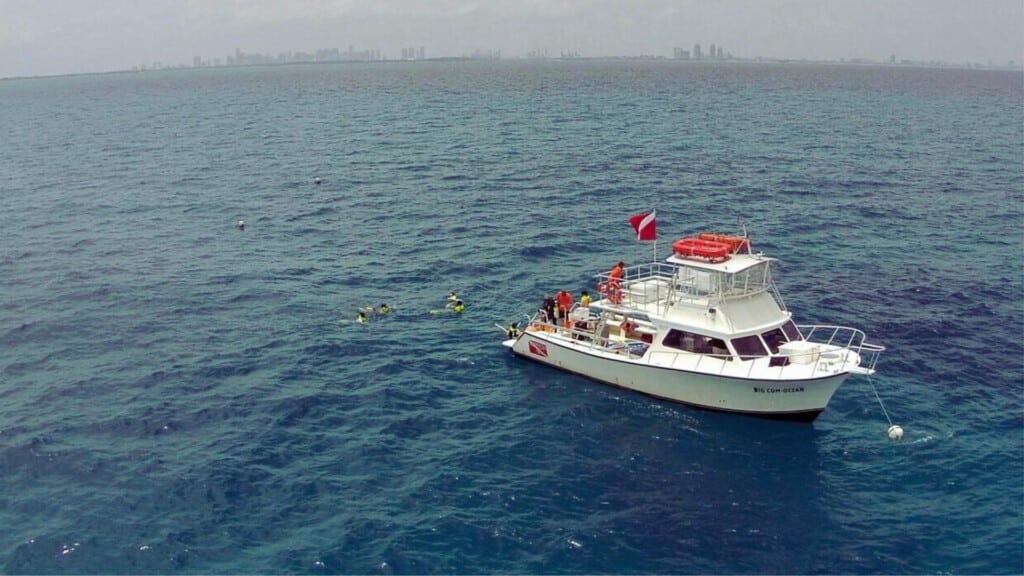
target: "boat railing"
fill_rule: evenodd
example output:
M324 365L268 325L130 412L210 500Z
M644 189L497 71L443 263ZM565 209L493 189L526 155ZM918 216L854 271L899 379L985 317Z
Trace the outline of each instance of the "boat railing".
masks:
M671 365L676 365L682 354L691 362L696 359L692 369L698 371L708 371L707 360L718 360L718 366L713 368L719 374L740 375L751 378L763 378L770 373L780 380L799 378L813 377L822 373L831 374L846 372L869 374L873 373L880 354L885 350L884 346L868 343L864 332L853 327L822 325L805 325L798 327L803 337L798 343L802 345L787 353L780 350L773 354L761 356L734 356L730 354L710 354L659 350L652 353L648 358L661 357Z
M849 368L848 363L855 360L857 365L869 372L874 372L876 364L881 353L885 350L885 346L869 343L864 332L856 328L830 325L797 325L805 341L818 346L824 363L833 365L838 362L840 371ZM857 359L851 361L848 351L856 352Z
M546 319L544 315L539 312L529 318L527 322L527 330L540 331L558 335L565 338L582 342L592 349L597 349L626 356L633 359L641 358L644 354L636 351L641 344L645 351L649 343L626 337L617 333L612 335L611 328L619 329L615 324L590 316L584 321L589 328L578 328L576 322L582 320L571 318L567 321L561 318L553 322ZM578 304L573 310L579 309Z
M804 341L808 347L789 356L779 353L767 356L741 358L728 354L701 353L648 349L649 343L618 333L618 325L589 315L585 322L588 328L579 328L571 315L569 320L548 321L540 312L528 317L527 330L547 332L585 343L591 348L623 355L632 359L643 359L648 363L675 366L685 359L687 369L709 373L728 374L754 377L756 371L761 378L768 372L777 372L776 378L783 379L794 370L789 365L808 365L811 377L823 372L830 374L849 371L869 374L874 372L877 360L886 347L866 342L865 332L852 327L821 325L798 325ZM710 361L718 365L707 366Z
M598 295L614 305L643 308L655 303L661 306L667 306L679 301L707 304L710 300L724 301L749 297L762 292L769 292L784 310L785 305L771 277L770 263L766 260L763 265L749 268L735 274L712 270L693 269L662 262L654 262L636 265L626 268L618 281L611 280L610 272L596 274Z
M880 354L885 350L884 346L868 343L864 332L855 328L839 326L809 325L799 327L810 347L798 353L797 359L780 353L764 356L742 358L729 354L701 353L664 350L652 350L646 354L646 362L678 367L680 360L685 360L686 368L690 370L752 378L772 373L780 380L791 378L806 378L808 369L811 377L824 373L831 374L850 371L868 374L873 373ZM797 374L791 366L808 365L803 374Z
M612 281L608 272L597 274L597 287L600 297L605 298L612 304L627 306L643 306L651 303L671 301L674 290L673 281L676 267L667 263L653 262L631 266L625 269L622 278L617 282Z
M700 353L664 350L651 351L647 359L648 363L672 366L677 366L680 360L692 361L692 366L688 365L686 369L698 372L723 374L736 371L735 365L732 361L733 357L729 354ZM717 366L708 367L709 362L718 362ZM748 377L751 370L748 366Z

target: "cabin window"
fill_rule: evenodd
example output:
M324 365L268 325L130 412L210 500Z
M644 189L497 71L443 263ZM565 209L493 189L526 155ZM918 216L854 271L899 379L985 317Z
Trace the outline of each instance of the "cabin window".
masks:
M724 341L720 339L676 329L670 329L661 342L664 346L698 354L711 354L723 356L729 355L729 352Z
M732 340L733 347L742 360L747 360L768 355L758 335L751 335Z
M707 338L706 344L710 349L710 353L715 356L722 358L726 360L731 360L732 356L723 340L716 338Z
M789 341L795 341L804 340L799 330L795 324L792 319L782 326L782 329L787 337Z
M787 339L781 328L777 328L763 333L760 335L772 354L777 354L779 351L779 345L787 341Z
M697 336L691 333L671 328L663 339L662 344L667 347L673 348L690 352L696 352L695 347L696 338Z

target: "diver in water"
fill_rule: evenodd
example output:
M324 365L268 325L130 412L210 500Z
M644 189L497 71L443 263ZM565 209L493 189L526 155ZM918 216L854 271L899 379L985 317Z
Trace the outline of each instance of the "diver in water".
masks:
M363 310L359 310L357 316L356 321L360 323L367 323L368 321L366 314Z
M465 305L461 299L456 299L452 308L452 310L457 313L462 313L465 309Z

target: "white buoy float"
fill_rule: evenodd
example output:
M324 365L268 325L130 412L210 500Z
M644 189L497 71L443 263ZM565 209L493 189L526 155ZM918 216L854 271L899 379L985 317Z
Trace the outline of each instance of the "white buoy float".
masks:
M315 176L314 181L316 185L320 185L322 183L322 179L320 177L316 177Z
M886 419L890 425L888 429L888 438L893 441L898 441L903 438L904 432L901 426L894 424L885 407L872 381L869 376L868 381L875 396Z
M245 221L243 220L239 220L236 225L236 227L240 230L244 230L245 228Z

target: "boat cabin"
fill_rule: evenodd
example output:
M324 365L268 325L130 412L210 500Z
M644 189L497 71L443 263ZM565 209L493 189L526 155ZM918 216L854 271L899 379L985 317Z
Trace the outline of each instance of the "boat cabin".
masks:
M606 324L621 324L631 318L640 318L646 332L627 336L649 343L652 351L677 352L681 351L739 361L784 354L791 343L802 341L803 337L786 309L773 281L772 266L776 260L759 254L730 253L723 259L718 251L706 256L680 253L679 249L696 250L700 243L693 242L684 247L674 247L674 253L663 262L633 266L625 271L619 292L598 289L606 297L593 306L596 315L607 318ZM738 247L749 248L746 239Z

